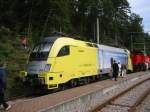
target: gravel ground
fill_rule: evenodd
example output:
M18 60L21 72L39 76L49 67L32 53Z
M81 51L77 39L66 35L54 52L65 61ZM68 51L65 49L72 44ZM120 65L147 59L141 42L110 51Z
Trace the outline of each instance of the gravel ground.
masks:
M112 102L110 103L112 104L108 105L101 110L97 112L129 112L127 111L131 108L130 107L134 106L134 105L137 101L140 96L142 96L143 93L149 89L150 89L150 82L149 80L147 81L131 90L131 91L128 92L124 95L120 97ZM147 102L148 103L142 104L146 107L144 108L148 108L149 110L149 111L145 111L141 110L142 111L136 111L139 112L150 112L150 95L149 94L149 98ZM149 103L149 107L148 105Z
M136 108L136 112L150 112L150 92L149 94L141 104Z

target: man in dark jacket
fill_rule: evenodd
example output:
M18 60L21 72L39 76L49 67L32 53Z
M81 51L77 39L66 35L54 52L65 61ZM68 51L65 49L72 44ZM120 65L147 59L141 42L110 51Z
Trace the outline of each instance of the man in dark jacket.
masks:
M0 106L2 104L6 111L7 110L11 108L11 105L7 104L5 101L4 97L4 93L6 86L6 77L5 68L5 64L2 64L0 61Z
M114 77L116 82L117 80L119 69L119 67L116 61L114 59L113 67L112 65L113 71L113 79Z

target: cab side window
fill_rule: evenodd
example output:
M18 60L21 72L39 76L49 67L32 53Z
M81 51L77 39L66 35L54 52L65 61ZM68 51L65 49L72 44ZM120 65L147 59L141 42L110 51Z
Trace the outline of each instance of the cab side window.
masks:
M61 48L57 56L58 57L65 56L70 54L70 47L69 46L65 46Z

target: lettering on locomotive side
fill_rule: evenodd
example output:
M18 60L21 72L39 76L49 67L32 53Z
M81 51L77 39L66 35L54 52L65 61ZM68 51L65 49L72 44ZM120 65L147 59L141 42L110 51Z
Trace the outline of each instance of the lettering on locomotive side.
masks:
M84 50L78 50L78 52L84 52Z
M83 67L81 66L87 67L92 66L92 64L84 64L79 66Z

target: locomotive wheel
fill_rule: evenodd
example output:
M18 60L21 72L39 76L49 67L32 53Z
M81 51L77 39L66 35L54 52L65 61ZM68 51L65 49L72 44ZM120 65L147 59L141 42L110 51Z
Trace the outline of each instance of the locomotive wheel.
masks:
M78 85L78 81L74 79L75 80L71 80L70 83L71 87L76 87Z
M60 84L59 86L59 90L63 90L67 89L67 86L64 84Z
M87 83L90 83L91 82L91 78L89 77L87 77Z
M90 77L86 77L85 80L85 84L86 84L90 83L91 79L90 81Z

